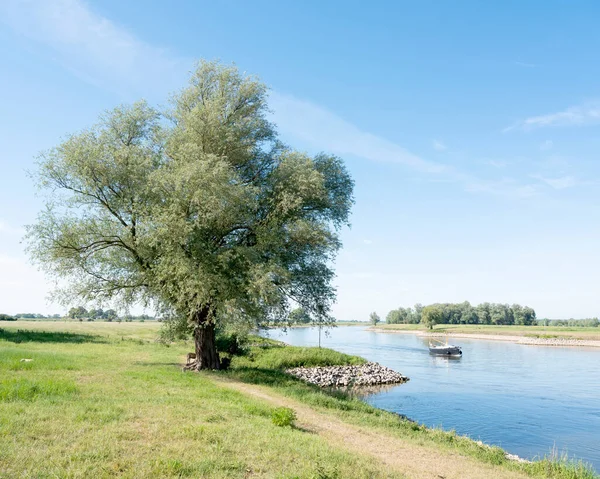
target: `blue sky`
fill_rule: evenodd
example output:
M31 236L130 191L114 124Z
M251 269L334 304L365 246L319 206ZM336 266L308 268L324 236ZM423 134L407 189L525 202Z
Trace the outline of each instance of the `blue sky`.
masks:
M64 136L93 124L103 110L144 97L156 105L166 104L169 93L183 85L197 58L220 59L258 76L271 87L271 108L283 140L296 148L313 153L326 150L344 157L356 182L356 200L351 229L343 231L344 246L337 261L338 302L333 311L339 319L366 319L371 310L383 316L392 308L420 303L464 301L518 302L534 307L542 318L599 316L600 267L599 236L600 63L596 60L600 44L597 22L600 6L595 2L537 1L377 2L181 1L174 4L147 1L5 0L0 6L0 312L63 312L63 308L45 301L51 286L29 263L20 243L24 225L32 222L42 205L26 172L33 168L36 154L57 144Z

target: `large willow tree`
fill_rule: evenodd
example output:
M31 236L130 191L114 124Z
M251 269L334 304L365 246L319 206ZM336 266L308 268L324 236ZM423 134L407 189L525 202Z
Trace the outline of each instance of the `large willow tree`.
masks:
M72 136L58 146L40 156L37 179L47 198L47 207L28 231L29 250L34 260L49 274L56 276L60 297L93 302L152 303L161 307L182 330L194 335L198 369L221 367L215 343L215 327L222 322L256 322L285 318L292 306L300 306L320 323L328 320L333 296L331 261L340 246L338 231L347 222L352 202L353 183L340 158L323 154L311 157L283 146L278 140L275 126L268 121L267 91L265 85L231 67L202 61L184 90L174 96L170 110L160 113L143 102L117 108L101 117L97 126Z

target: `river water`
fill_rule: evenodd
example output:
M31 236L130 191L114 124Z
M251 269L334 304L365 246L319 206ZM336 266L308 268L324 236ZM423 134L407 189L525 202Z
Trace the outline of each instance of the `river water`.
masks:
M450 342L462 346L463 358L449 359L429 355L428 339L412 334L376 333L361 327L342 327L330 329L328 336L323 332L321 342L323 346L378 362L408 376L410 382L387 388L364 398L375 407L403 414L430 427L441 427L501 447L511 453L530 459L538 458L555 452L568 454L569 458L582 459L600 472L600 348L530 346L498 341L452 338ZM318 344L318 330L314 328L295 328L287 331L273 330L268 332L269 337L297 346L314 346Z

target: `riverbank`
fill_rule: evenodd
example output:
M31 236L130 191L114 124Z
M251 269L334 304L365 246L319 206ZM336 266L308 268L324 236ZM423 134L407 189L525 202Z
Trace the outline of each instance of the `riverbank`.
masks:
M273 341L261 339L260 346L252 346L242 355L232 357L231 370L222 372L181 373L181 365L192 343L181 342L166 346L154 342L155 329L129 325L79 324L74 332L68 324L36 325L36 331L24 331L25 324L0 324L0 436L5 446L0 453L0 476L169 477L243 478L248 477L371 477L522 478L526 477L593 478L583 467L548 461L520 463L507 459L504 452L450 432L426 428L340 392L331 392L305 383L285 373L287 367L365 364L364 359L325 349L283 346ZM278 427L270 419L276 407L291 407L298 416L294 427Z
M439 325L432 330L428 330L419 325L379 325L368 329L371 331L389 333L414 334L424 337L449 337L479 339L499 341L507 341L520 344L542 346L561 346L600 347L600 331L595 328L569 328L534 326L525 327L521 326L494 326L472 325Z

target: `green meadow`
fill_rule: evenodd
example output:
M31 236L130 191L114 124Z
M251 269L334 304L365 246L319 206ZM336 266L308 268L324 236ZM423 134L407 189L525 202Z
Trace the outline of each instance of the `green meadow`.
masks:
M322 391L288 376L283 369L299 365L354 364L365 360L326 349L292 347L254 337L241 355L233 357L231 370L219 372L183 373L181 368L191 344L182 342L166 345L156 341L160 323L17 322L0 322L0 477L51 478L91 477L338 478L413 477L416 473L401 461L385 461L365 443L337 440L335 435L356 431L358 436L367 435L374 446L395 444L409 456L438 457L441 476L447 468L464 468L465 477L477 477L479 470L493 471L495 477L595 478L585 466L556 460L545 460L530 464L519 464L506 460L503 452L449 432L426 428L398 416L374 408L346 393ZM280 404L298 412L298 421L290 427L274 419L286 414ZM320 423L332 422L329 428Z

